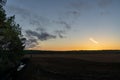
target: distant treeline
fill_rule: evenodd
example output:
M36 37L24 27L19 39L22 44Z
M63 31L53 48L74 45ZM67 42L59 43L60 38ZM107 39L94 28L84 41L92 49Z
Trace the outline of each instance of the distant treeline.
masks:
M26 54L102 54L100 53L105 54L119 54L120 52L120 50L82 50L78 51L80 50L76 51L78 50L72 51L50 51L36 50L24 50L23 53Z

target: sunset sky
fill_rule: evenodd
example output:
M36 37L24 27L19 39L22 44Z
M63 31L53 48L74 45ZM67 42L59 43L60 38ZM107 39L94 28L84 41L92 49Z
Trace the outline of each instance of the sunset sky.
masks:
M22 32L27 39L26 45L27 43L26 49L41 50L95 50L116 49L120 49L120 0L8 0L5 9L8 16L15 15L16 17L16 23L20 24L22 28Z

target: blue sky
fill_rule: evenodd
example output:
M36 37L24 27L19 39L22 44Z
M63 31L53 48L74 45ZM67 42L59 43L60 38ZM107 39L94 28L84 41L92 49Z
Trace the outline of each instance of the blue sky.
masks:
M27 48L31 49L46 50L81 50L85 49L89 50L108 49L120 49L120 22L120 0L29 0L29 2L26 0L8 0L5 8L7 12L8 15L15 15L16 17L16 22L20 24L22 28L23 33L27 39L28 43L27 44ZM99 43L96 44L95 41Z

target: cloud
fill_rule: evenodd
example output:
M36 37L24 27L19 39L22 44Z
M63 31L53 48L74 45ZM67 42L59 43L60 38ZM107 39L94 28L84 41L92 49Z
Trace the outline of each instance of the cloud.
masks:
M66 22L66 21L60 19L60 20L53 21L53 23L56 23L57 25L63 26L63 29L58 29L53 32L56 34L56 36L58 36L59 38L65 38L66 37L65 34L67 34L67 32L71 30L71 27L72 25L70 24L70 22ZM71 23L72 23L72 22Z
M90 41L96 44L98 44L98 43L95 39L91 38L89 38Z
M71 25L65 21L61 20L57 20L52 22L55 23L63 25L65 28L66 29L71 29Z
M76 19L82 15L83 13L87 11L87 12L90 11L95 10L97 7L100 12L100 15L108 15L110 13L109 10L106 9L111 5L112 5L113 0L90 0L93 2L91 2L88 0L75 0L73 1L70 3L69 2L69 6L68 4L69 8L67 12L67 14L71 17L72 16L76 17L74 18Z
M32 48L37 46L38 45L39 45L38 39L34 36L29 35L31 34L26 34L25 37L26 37L25 46L26 44L25 48L27 49L28 48Z
M54 35L50 34L46 32L43 32L39 33L35 31L30 30L26 30L26 34L29 36L31 36L35 37L39 40L44 41L50 39L55 39L57 37Z
M39 46L39 42L37 41L45 41L51 39L56 39L57 37L61 38L65 38L65 36L64 36L66 33L66 31L62 30L56 30L54 31L55 35L53 35L49 33L45 32L46 31L42 28L40 28L36 31L28 30L25 31L26 35L25 35L27 38L26 45L28 46L25 48L32 48L37 46L38 44ZM38 31L39 31L39 32L38 33Z
M70 10L66 12L67 15L71 17L75 17L75 18L79 17L81 13L80 12L79 10Z
M25 31L26 35L25 35L27 39L26 44L26 48L32 48L38 46L40 44L39 41L45 41L51 39L55 39L56 37L56 35L53 35L49 33L45 32L42 30L42 32L38 31L40 32L29 30L27 30Z
M29 24L34 26L35 27L42 27L48 23L49 21L46 17L40 16L36 14L35 13L30 11L30 10L17 6L13 5L15 6L11 5L9 5L7 6L8 12L19 15L20 16L22 20L20 21L25 21L23 20L28 21Z
M31 15L30 11L21 7L11 5L7 5L7 7L8 11L13 13L21 15L22 18L26 19L26 18L31 16Z
M39 44L37 39L33 38L27 38L26 43L25 41L26 47L27 48L31 48L35 47Z
M27 20L28 23L34 27L39 28L40 27L41 28L46 27L46 25L50 24L51 21L47 18L48 17L38 15L33 12L32 12L29 10L19 6L11 5L7 5L7 9L9 10L6 10L10 13L15 14L18 16L19 15L20 16L19 20L20 18L23 20L20 20L24 22L25 19L25 23ZM61 20L57 21L52 21L54 22L53 25L54 23L61 24L67 29L71 29L71 27L69 23L66 21ZM73 14L77 14L76 10L75 12L74 10ZM61 17L63 20L64 18L63 16L63 18Z
M88 4L88 1L82 0L74 0L76 1L71 1L73 2L69 3L69 8L72 10L68 12L70 13L68 14L72 14L76 16L80 16L80 15L83 11L88 10L92 8L92 6L89 2Z
M105 8L112 4L112 0L98 0L98 6L102 8Z
M18 18L22 20L20 21L26 22L27 20L28 24L29 24L33 26L34 28L35 26L34 30L25 30L25 37L27 38L26 45L26 46L31 48L36 46L39 45L38 41L43 41L51 39L56 39L57 37L62 38L66 37L64 35L64 34L66 31L59 30L59 29L55 31L56 30L52 30L54 31L54 34L52 34L48 33L46 29L48 28L45 26L49 24L49 19L43 16L42 16L35 14L29 10L19 6L12 5L8 5L7 8L9 13L15 14L21 18ZM71 25L65 21L61 20L57 21L54 21L54 23L52 22L54 24L60 24L62 25L64 29L69 30L71 29Z
M35 31L46 32L46 29L44 28L39 27L35 29L37 30Z
M71 3L71 7L78 10L88 9L89 7L89 5L87 1L81 0L75 0L75 1Z
M102 9L102 11L100 13L101 16L105 16L110 14L110 10L107 9L112 5L113 0L98 0L98 7Z
M83 12L81 11L87 10L94 9L94 7L98 6L104 8L112 4L113 0L90 0L93 2L91 2L87 0L76 0L74 1L69 4L70 8L75 10L75 15L77 10L77 12Z
M64 34L67 33L63 30L56 30L55 33L61 38L65 38Z
M71 27L67 22L63 21L59 21L58 23L63 24L67 29L71 29Z

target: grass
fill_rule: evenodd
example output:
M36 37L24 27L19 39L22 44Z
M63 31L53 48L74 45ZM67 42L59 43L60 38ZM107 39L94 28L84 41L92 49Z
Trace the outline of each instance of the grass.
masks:
M49 52L49 50L46 54L46 52L39 52L40 54L32 54L27 54L26 57L31 57L30 60L30 62L28 66L25 70L20 73L21 75L16 78L16 80L120 80L119 73L120 75L120 56L119 51L115 52L113 51L109 51L109 53L105 51L95 51L83 53L84 52L66 52L68 53L62 52L57 52L59 53L53 52ZM32 55L32 57L30 56ZM80 54L81 53L83 54Z

